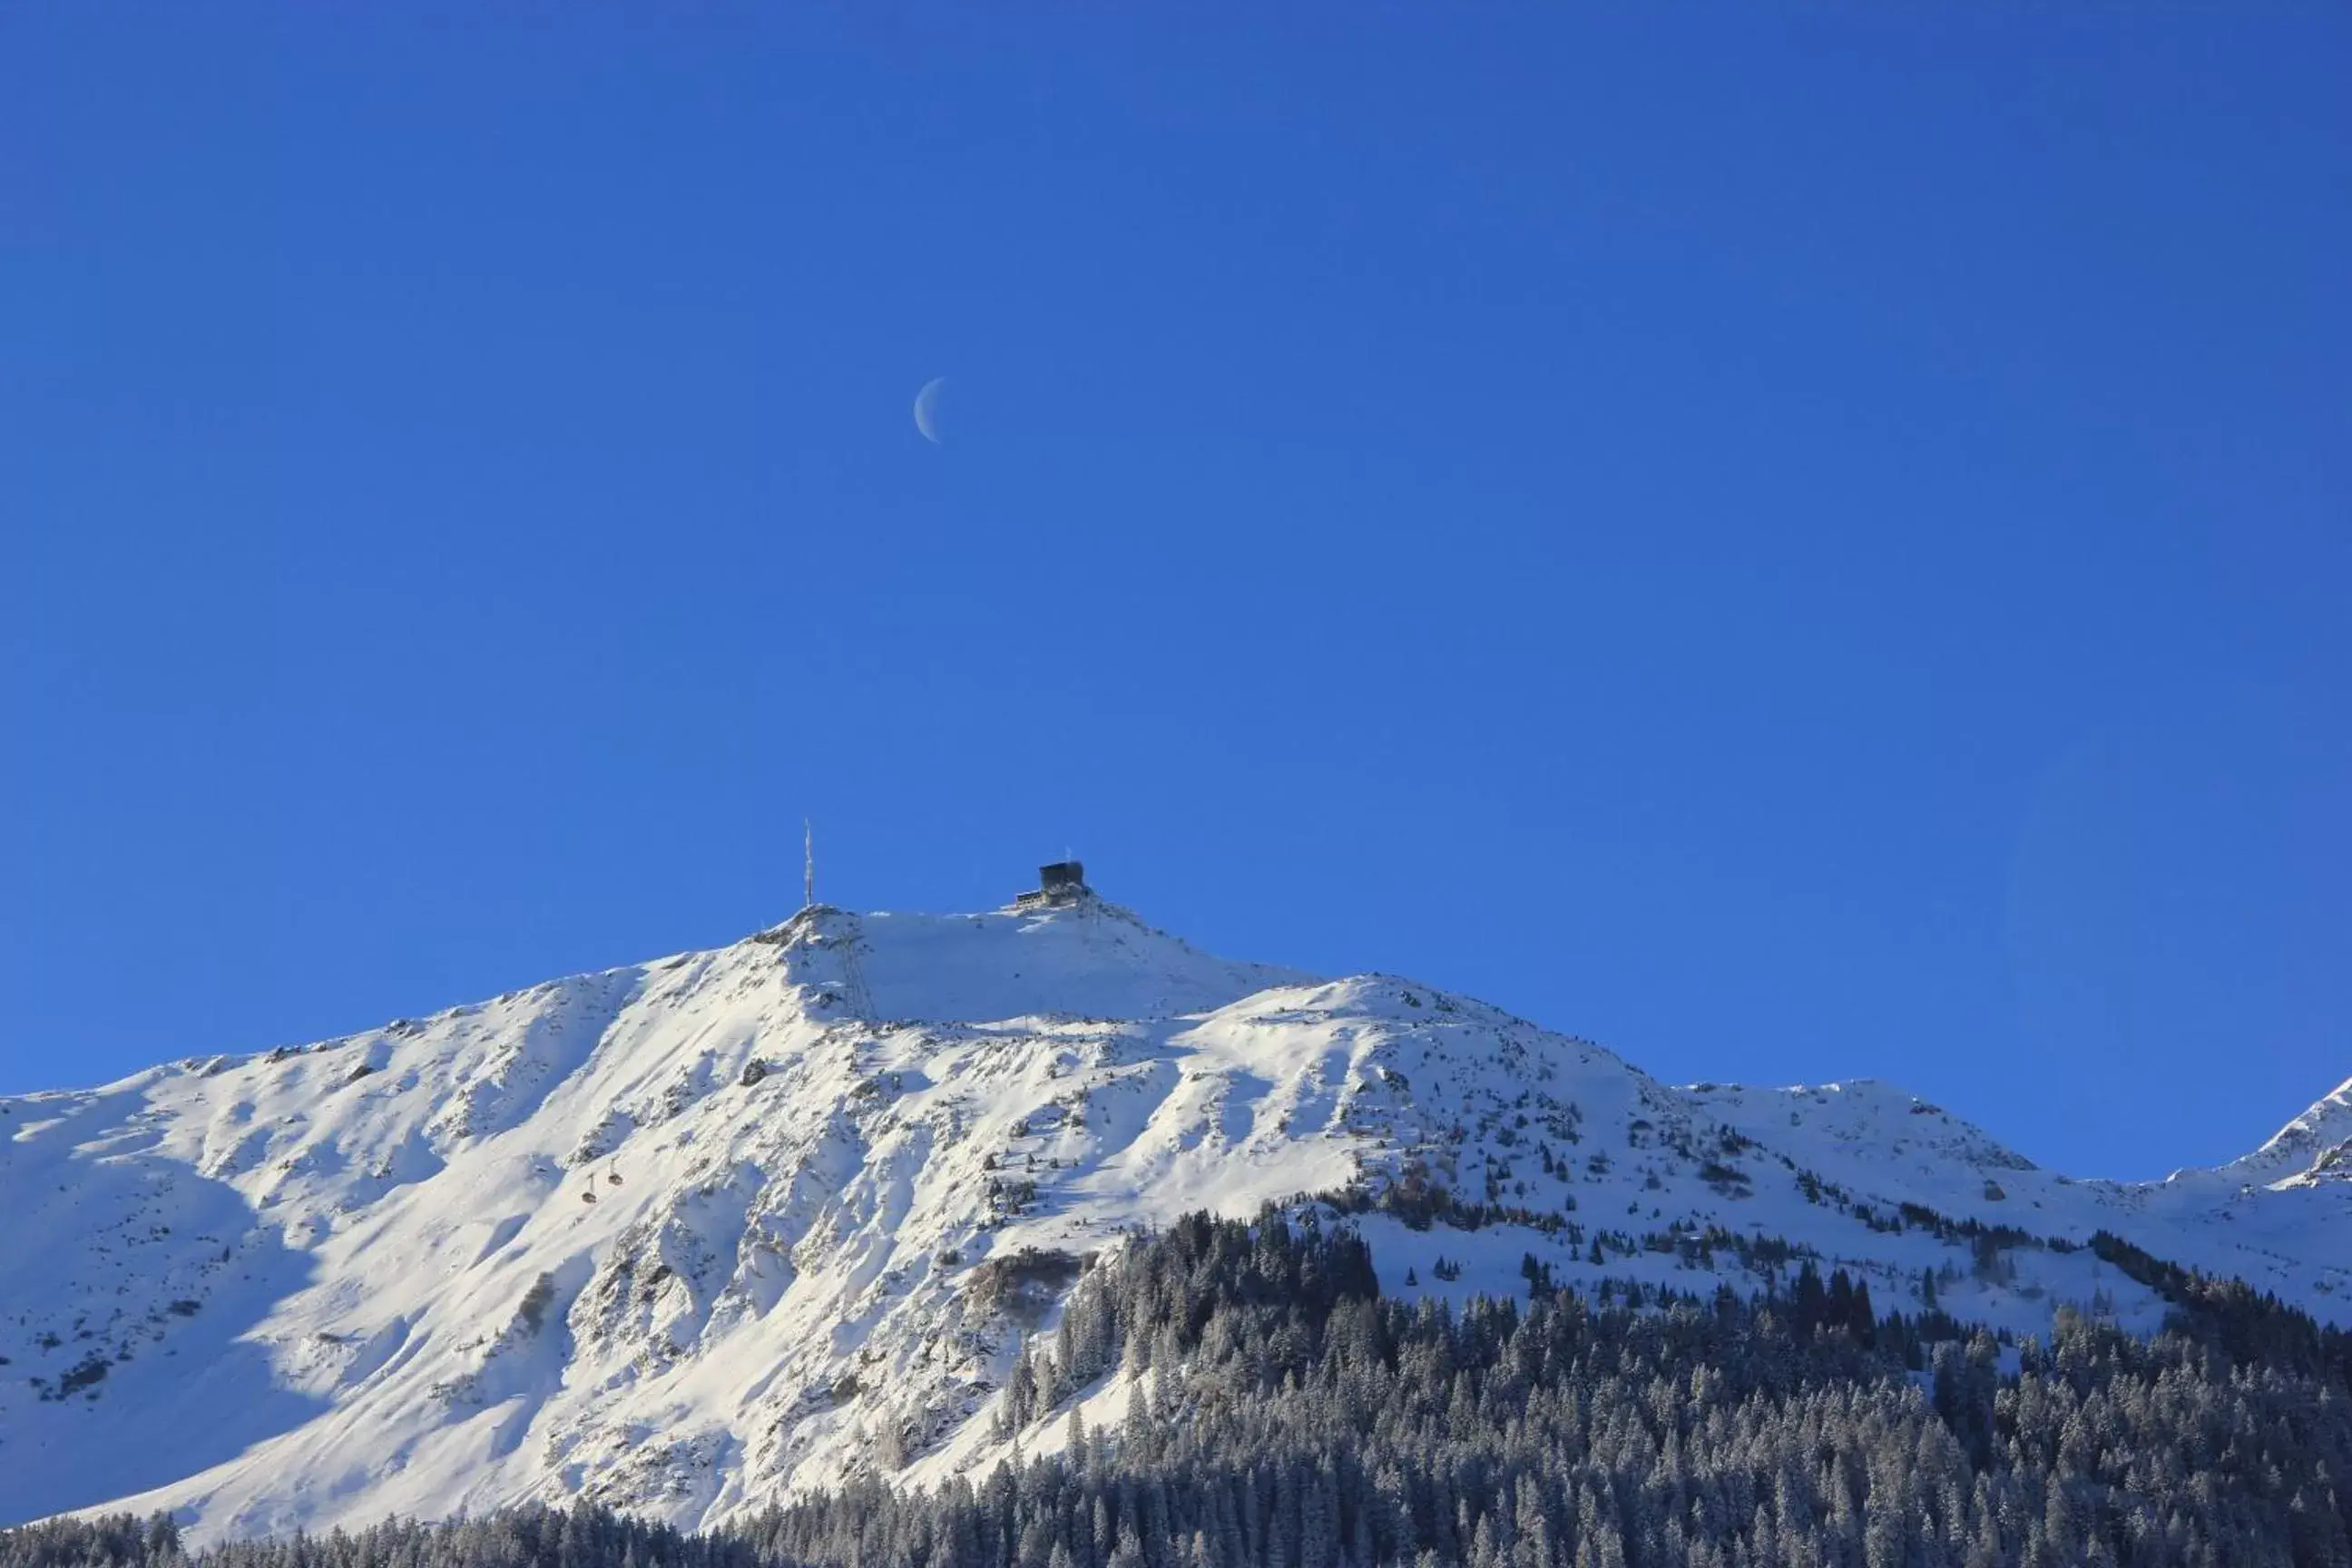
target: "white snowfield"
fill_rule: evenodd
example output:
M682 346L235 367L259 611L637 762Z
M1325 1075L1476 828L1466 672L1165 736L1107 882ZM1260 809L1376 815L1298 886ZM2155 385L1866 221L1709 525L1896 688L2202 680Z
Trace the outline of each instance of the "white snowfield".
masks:
M163 1066L103 1089L0 1101L0 1523L100 1506L175 1510L199 1541L585 1496L687 1526L712 1526L795 1491L875 1473L921 1485L1001 1458L995 1394L1025 1332L1050 1325L1077 1260L1192 1208L1247 1215L1264 1204L1405 1182L1517 1215L1473 1231L1361 1215L1387 1292L1520 1293L1528 1253L1569 1284L1634 1277L1698 1291L1765 1283L1726 1238L1780 1238L1867 1279L1879 1310L1919 1310L1928 1273L1944 1310L2024 1333L2067 1303L2152 1328L2162 1304L2085 1251L2021 1244L1984 1265L1950 1226L1894 1220L1902 1204L2064 1243L2109 1228L2166 1259L2241 1277L2335 1322L2351 1319L2350 1084L2235 1164L2144 1186L2074 1181L2033 1168L1972 1127L1878 1082L1782 1089L1664 1087L1598 1047L1390 976L1327 980L1210 957L1087 894L1061 907L966 916L853 915L821 906L732 947L565 981L319 1046ZM1106 1387L1087 1414L1113 1425L1124 1402ZM1017 1438L1031 1454L1056 1446L1052 1422Z

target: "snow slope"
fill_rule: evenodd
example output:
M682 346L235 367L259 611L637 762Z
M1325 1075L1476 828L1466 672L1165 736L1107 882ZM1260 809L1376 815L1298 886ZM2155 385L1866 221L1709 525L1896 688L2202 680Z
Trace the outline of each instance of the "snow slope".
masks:
M99 1089L0 1100L0 1522L108 1503L176 1509L202 1539L585 1496L696 1526L858 1473L926 1483L1002 1454L990 1401L1024 1334L1048 1324L1080 1261L1131 1230L1201 1206L1235 1214L1317 1194L1446 1191L1502 1218L1477 1230L1361 1214L1387 1290L1517 1293L1530 1252L1567 1282L1639 1277L1686 1289L1753 1288L1790 1264L1773 1238L1866 1277L1882 1310L1935 1297L1954 1314L2029 1332L2065 1302L2152 1328L2162 1305L2072 1243L2106 1227L2169 1259L2243 1277L2335 1321L2352 1320L2352 1215L2336 1169L2352 1131L2350 1084L2236 1164L2142 1186L2082 1182L2036 1169L1964 1121L1872 1081L1790 1089L1663 1086L1606 1051L1468 1001L1383 975L1329 981L1210 957L1090 896L1062 907L964 916L852 915L820 906L732 947L565 981L309 1048L178 1062ZM1955 1226L1969 1221L2036 1238L1985 1258ZM1088 1409L1115 1423L1124 1400L1109 1388Z

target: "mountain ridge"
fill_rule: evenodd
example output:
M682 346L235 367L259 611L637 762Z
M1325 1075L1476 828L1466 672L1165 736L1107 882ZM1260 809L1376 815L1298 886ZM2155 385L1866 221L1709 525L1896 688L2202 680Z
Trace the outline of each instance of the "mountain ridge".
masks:
M772 1498L868 1474L921 1485L1054 1443L1049 1432L999 1434L992 1415L1023 1335L1047 1327L1083 1260L1184 1212L1307 1202L1364 1231L1387 1293L1514 1294L1530 1258L1572 1286L1623 1278L1758 1289L1803 1255L1853 1268L1883 1303L1921 1300L2013 1335L2042 1331L2062 1303L2151 1329L2165 1304L2084 1248L2105 1228L2164 1258L2242 1278L2333 1322L2352 1320L2352 1224L2331 1171L2347 1084L2231 1165L2148 1183L2079 1182L2025 1162L1982 1130L1875 1079L1787 1089L1663 1084L1601 1047L1393 975L1328 979L1213 957L1091 894L971 916L856 915L819 905L732 945L565 979L310 1047L181 1060L100 1088L0 1099L0 1195L18 1215L0 1250L0 1522L120 1501L173 1510L200 1539L584 1497L690 1526L725 1522ZM1106 1385L1087 1418L1117 1424L1122 1394Z

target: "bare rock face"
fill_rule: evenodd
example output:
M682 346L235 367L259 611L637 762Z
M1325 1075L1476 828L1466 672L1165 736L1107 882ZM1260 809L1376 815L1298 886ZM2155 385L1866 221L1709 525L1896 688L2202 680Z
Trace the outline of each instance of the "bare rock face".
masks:
M1136 1230L1200 1208L1246 1215L1267 1203L1313 1202L1363 1230L1391 1293L1518 1294L1531 1253L1565 1286L1636 1275L1688 1289L1759 1289L1810 1254L1865 1275L1882 1304L1929 1289L1945 1311L2025 1331L2093 1300L2152 1328L2163 1307L2077 1246L2105 1227L2168 1259L2242 1277L2335 1321L2350 1255L2338 1091L2240 1165L2131 1187L2046 1173L1938 1109L1871 1081L1790 1089L1663 1086L1603 1049L1425 987L1379 975L1332 981L1207 956L1090 894L977 916L856 916L820 907L733 947L562 982L320 1046L164 1066L103 1089L0 1101L0 1523L98 1504L180 1510L197 1540L583 1497L703 1527L803 1489L875 1474L921 1485L985 1468L1031 1434L1000 1432L992 1411L1024 1337L1050 1331L1082 1270Z

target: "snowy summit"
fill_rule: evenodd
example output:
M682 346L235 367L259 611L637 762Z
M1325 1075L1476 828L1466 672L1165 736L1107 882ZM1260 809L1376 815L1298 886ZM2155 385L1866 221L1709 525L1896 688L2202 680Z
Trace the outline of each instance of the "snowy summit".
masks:
M1328 979L1210 956L1096 896L1072 864L1003 910L961 916L857 915L818 905L730 947L563 981L320 1045L164 1065L104 1088L0 1100L0 1523L100 1505L175 1510L200 1540L586 1498L688 1526L717 1525L788 1494L870 1474L920 1486L1057 1444L1058 1429L1003 1430L1000 1394L1025 1335L1048 1327L1088 1260L1187 1212L1299 1204L1360 1227L1388 1293L1517 1294L1530 1254L1569 1287L1612 1279L1759 1290L1801 1256L1846 1268L1885 1305L1910 1300L2012 1332L2043 1331L2062 1306L2153 1328L2164 1304L2084 1245L2103 1229L2167 1260L2242 1278L2331 1322L2352 1321L2347 1085L2235 1164L2145 1185L2078 1181L2036 1168L1975 1128L1880 1082L1790 1089L1669 1088L1607 1052L1469 1000L1383 975ZM1112 1426L1126 1405L1112 1373L1086 1413Z

